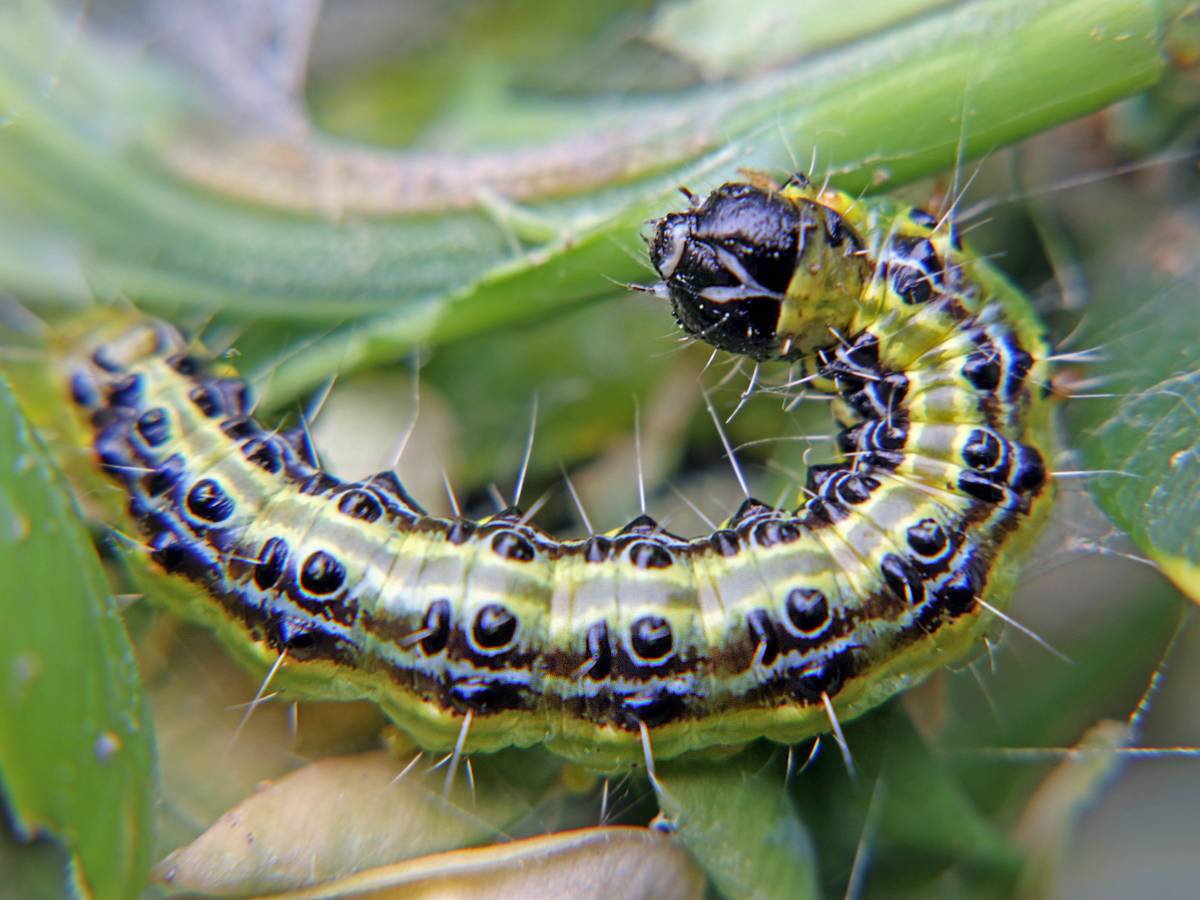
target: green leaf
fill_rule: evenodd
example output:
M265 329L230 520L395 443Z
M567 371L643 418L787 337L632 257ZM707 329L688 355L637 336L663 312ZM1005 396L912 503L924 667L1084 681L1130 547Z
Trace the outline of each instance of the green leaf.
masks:
M658 770L660 808L677 830L678 836L708 873L716 887L729 897L782 898L818 898L816 858L805 825L800 819L785 788L780 757L758 746L729 760L686 760L663 763Z
M129 644L90 540L42 448L30 432L6 382L0 384L0 565L6 576L6 588L0 592L0 678L0 776L19 828L30 836L49 829L68 846L73 862L73 880L77 891L99 898L123 898L135 894L143 884L152 838L153 738Z
M1086 470L1096 470L1089 487L1100 506L1185 593L1200 603L1200 314L1200 269L1166 273L1148 268L1146 264L1170 265L1167 247L1159 258L1145 251L1170 235L1151 235L1151 240L1113 257L1112 265L1102 271L1103 296L1094 304L1097 319L1111 324L1090 334L1105 362L1103 385L1092 392L1107 395L1070 403L1070 419ZM1182 228L1193 241L1200 236L1193 207L1190 222L1181 214L1164 223L1172 232Z

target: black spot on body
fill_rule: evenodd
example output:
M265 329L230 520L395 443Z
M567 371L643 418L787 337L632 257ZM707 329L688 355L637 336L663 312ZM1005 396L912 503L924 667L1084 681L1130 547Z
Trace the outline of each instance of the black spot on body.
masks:
M597 622L589 627L586 633L586 649L588 657L586 676L595 681L605 680L611 672L613 655L608 627L606 622Z
M984 475L973 471L962 471L957 480L958 488L966 494L976 499L989 503L999 503L1004 500L1006 495L1003 487Z
M264 430L250 417L236 417L221 422L221 430L229 437L237 441L244 441L261 436Z
M335 477L325 472L317 472L305 481L299 488L300 493L315 496L329 494L342 487L342 482Z
M976 470L990 470L1000 462L1004 449L1001 439L991 432L980 429L973 429L963 447L962 456L967 465Z
M976 571L976 567L968 559L968 564L961 568L948 578L935 593L935 601L943 607L951 617L957 617L970 612L976 607L977 597L982 585L982 580Z
M145 412L139 418L136 425L136 429L148 446L157 448L166 443L170 437L170 424L166 408L156 407Z
M383 511L379 500L370 492L359 489L353 489L345 492L339 499L337 508L340 513L354 519L369 522L376 522L382 515Z
M447 542L453 545L461 545L467 542L475 532L477 527L473 522L461 519L456 519L451 524L446 533Z
M452 705L460 711L484 715L522 707L520 685L479 676L472 676L455 680L447 690L447 696Z
M136 410L141 404L144 379L141 373L132 373L112 383L108 390L108 400L111 405L132 410Z
M672 653L673 639L669 623L660 616L643 616L633 622L630 629L630 646L635 656L643 663L657 663L663 661Z
M193 377L203 372L205 367L203 362L196 357L189 354L177 354L170 357L166 360L167 364L176 372L181 375L187 377Z
M754 530L754 538L757 544L763 547L769 547L779 544L791 543L799 539L801 532L799 526L792 520L776 520L772 519L758 524Z
M786 623L790 625L792 630L808 637L815 635L826 628L830 621L830 608L826 596L819 590L807 588L796 588L789 591L785 600L784 610Z
M809 664L789 671L786 681L788 691L795 699L808 704L823 704L823 695L833 697L840 691L848 677L853 674L850 652L841 652L822 662Z
M500 556L506 559L517 562L531 562L535 557L535 550L533 544L523 536L514 532L499 532L493 536L491 544L493 551Z
M632 563L639 569L658 569L669 568L673 562L672 554L662 545L648 541L639 541L631 545L629 549L629 557Z
M200 582L207 582L217 571L216 563L203 550L199 542L166 529L155 534L149 542L151 558L169 574L176 574Z
M895 554L889 553L883 557L880 567L885 583L896 597L912 605L917 605L923 602L925 597L925 588L921 578L909 561Z
M77 406L86 409L94 409L100 404L100 396L95 381L90 374L84 371L76 371L70 378L70 389L72 400Z
M496 651L506 649L514 640L518 624L514 615L502 604L493 603L482 606L476 614L472 630L472 635L475 643L484 650Z
M909 217L911 221L918 225L930 229L937 228L938 218L926 210L914 207L909 210Z
M112 351L110 347L106 345L100 345L94 351L91 356L91 360L94 365L102 370L111 374L116 374L122 370L121 364L112 358Z
M600 563L610 559L613 545L609 538L597 535L590 538L584 543L584 558L587 563Z
M1011 483L1014 489L1022 493L1035 493L1045 484L1046 474L1044 463L1040 451L1028 445L1018 444L1016 450L1017 461L1015 465Z
M306 558L300 570L300 587L309 594L320 596L332 594L341 588L346 576L345 566L331 554L325 551L315 551Z
M614 712L614 719L617 724L629 730L640 730L639 722L651 728L663 725L677 718L685 708L683 698L665 689L650 690L624 696L619 699L619 705Z
M258 560L254 568L253 577L255 583L260 590L268 590L276 585L286 568L289 554L288 543L282 537L271 537L266 541L261 549Z
M906 533L909 546L919 555L930 558L938 556L947 548L948 540L945 532L935 519L925 518L908 528Z
M767 612L761 609L756 609L747 614L746 621L752 647L758 656L760 663L765 666L771 665L779 655L779 640L774 623Z
M246 460L269 474L277 474L283 469L283 457L284 451L277 437L272 435L254 438L242 444L241 450Z
M444 650L450 639L452 619L452 610L448 599L438 599L429 604L422 621L422 630L427 632L418 642L419 647L427 655L434 655Z
M1027 351L1017 344L1015 336L1010 336L1007 347L1008 357L1008 372L1005 384L1005 394L1008 399L1014 399L1024 387L1026 378L1033 365L1033 358Z
M212 479L202 479L194 484L187 494L186 503L188 511L196 517L211 523L223 522L232 515L235 509L234 501L227 495L218 482Z
M998 386L1001 374L1001 366L993 348L973 352L968 355L961 370L964 377L978 390L991 393Z
M225 408L221 395L214 387L207 385L202 385L193 389L189 394L189 398L199 411L208 418L217 418L226 415Z
M737 556L740 546L737 533L729 529L720 529L710 534L709 541L712 547L722 556L727 558Z
M183 456L179 454L174 454L165 460L152 472L144 476L143 485L147 493L152 497L161 496L173 488L182 478L186 470L186 465Z

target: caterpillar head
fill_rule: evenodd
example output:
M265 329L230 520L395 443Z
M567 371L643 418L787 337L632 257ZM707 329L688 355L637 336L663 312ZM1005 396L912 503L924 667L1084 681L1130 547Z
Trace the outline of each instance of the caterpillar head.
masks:
M654 291L670 298L677 319L686 332L722 349L760 359L797 357L829 344L854 318L863 288L870 276L870 264L864 253L862 240L835 211L816 201L817 192L805 181L795 179L780 191L757 183L726 183L685 212L672 213L657 221L650 245L651 261L664 281Z

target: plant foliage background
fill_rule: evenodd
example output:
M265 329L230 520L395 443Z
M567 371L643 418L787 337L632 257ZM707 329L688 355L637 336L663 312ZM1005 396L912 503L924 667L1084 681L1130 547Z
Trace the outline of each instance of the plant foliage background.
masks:
M83 455L54 428L56 400L24 388L0 407L0 630L0 771L11 827L0 860L12 896L145 893L148 866L199 837L154 873L177 888L223 893L276 892L363 869L398 894L428 884L522 892L592 884L629 896L714 890L729 896L956 896L1168 894L1194 882L1199 725L1192 700L1200 659L1192 599L1200 594L1200 384L1195 143L1200 26L1189 4L1102 0L858 3L852 12L822 3L611 2L347 3L119 0L81 4L21 0L0 9L0 294L6 368L18 387L41 365L45 336L98 306L136 304L232 348L272 414L290 415L338 376L316 434L341 475L386 467L410 417L420 412L399 471L418 498L437 510L444 465L464 503L487 511L491 485L511 491L536 394L538 419L526 498L554 488L538 522L579 531L559 473L569 468L595 525L607 530L636 514L635 397L650 510L679 532L703 530L674 489L719 520L737 496L701 398L704 350L679 346L666 310L618 285L650 278L639 236L646 220L678 204L677 185L703 193L747 166L782 175L798 167L845 187L935 205L967 188L958 208L971 240L1035 295L1068 354L1066 373L1084 398L1066 404L1064 469L1113 472L1064 482L1061 519L1036 555L1012 614L1071 658L1068 664L1011 628L978 659L847 727L854 777L834 748L754 746L738 756L661 765L661 802L638 777L605 783L533 751L478 758L447 799L440 771L392 780L414 752L396 735L381 753L377 714L354 705L268 703L242 722L259 680L235 667L213 641L136 603L120 535L85 528L58 469L81 472ZM794 489L808 444L796 440L749 445L740 453L759 494L772 499ZM735 443L824 431L822 408L791 420L771 401L751 401L730 424ZM673 831L580 832L523 845L508 840L610 823L644 827L660 809ZM743 372L715 394L728 413L747 382Z

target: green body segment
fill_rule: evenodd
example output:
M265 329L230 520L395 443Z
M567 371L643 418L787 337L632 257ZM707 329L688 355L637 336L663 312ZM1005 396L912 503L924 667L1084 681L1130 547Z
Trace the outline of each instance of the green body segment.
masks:
M271 687L319 697L370 697L422 747L479 751L538 744L591 767L605 770L761 737L793 743L865 711L970 651L1010 596L1017 564L1050 504L1042 461L1052 455L1047 352L1040 325L1022 294L958 243L952 229L898 207L794 183L780 190L755 184L760 194L795 211L801 242L773 326L778 352L807 373L814 388L834 394L845 457L813 475L795 510L779 510L749 501L714 534L678 539L644 517L616 533L559 542L510 511L479 522L430 518L387 475L348 485L321 472L302 435L267 431L247 418L251 403L233 373L192 357L177 332L158 323L124 318L61 350L65 374L94 453L145 538L144 558L176 611L217 628L236 653L263 671L276 667ZM693 209L656 260L684 326L674 282L692 253L726 246L702 228L711 210ZM757 261L742 241L740 264L725 251L709 257L734 275Z

